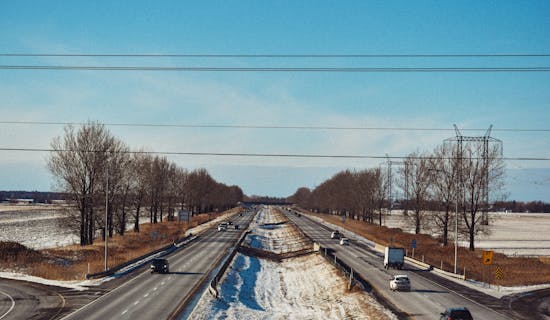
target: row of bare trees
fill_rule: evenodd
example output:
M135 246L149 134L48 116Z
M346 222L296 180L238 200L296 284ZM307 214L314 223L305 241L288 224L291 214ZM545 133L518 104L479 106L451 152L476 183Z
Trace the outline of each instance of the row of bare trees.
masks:
M132 152L126 144L114 136L101 124L90 122L76 129L72 126L67 126L63 136L55 138L51 144L53 151L48 160L48 168L53 175L61 191L65 192L78 210L69 211L66 225L80 235L80 245L92 244L98 231L102 232L103 238L117 233L123 236L129 224L133 224L134 231L139 232L140 218L148 214L150 223L161 222L165 219L174 217L176 210L188 210L193 214L214 211L221 211L236 205L243 197L243 191L237 186L227 186L214 180L205 169L189 171L169 161L164 157L141 151ZM106 225L108 234L104 234Z
M380 168L357 171L341 171L312 190L304 187L297 190L293 196L289 197L289 201L295 203L304 208L309 208L317 212L335 214L373 223L377 220L379 224L382 224L382 217L384 209L388 206L385 197L385 191L387 187L384 174Z
M318 212L344 215L352 218L374 223L376 218L379 225L383 223L383 216L393 204L391 200L391 185L397 185L404 195L400 205L403 210L407 223L415 233L426 232L433 234L440 238L443 245L448 245L450 236L456 226L459 236L468 239L470 251L475 249L475 237L488 231L489 194L495 201L503 187L504 165L498 146L493 147L474 142L461 144L459 148L449 144L438 145L432 153L412 153L407 156L398 171L397 177L391 177L391 172L377 168L357 172L345 171L338 173L312 190L300 188L289 200L301 206Z

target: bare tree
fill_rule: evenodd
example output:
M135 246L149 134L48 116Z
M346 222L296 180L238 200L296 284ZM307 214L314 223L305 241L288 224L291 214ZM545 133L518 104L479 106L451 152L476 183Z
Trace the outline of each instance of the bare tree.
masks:
M78 229L74 231L80 235L80 245L93 244L96 228L96 207L98 200L100 186L104 180L102 168L106 161L106 152L110 147L113 139L110 133L99 123L89 122L77 130L71 125L65 127L63 136L54 138L51 145L53 150L48 161L48 168L55 178L61 190L66 193L76 205L79 214L71 220L78 222Z
M462 215L467 230L469 241L469 249L473 251L475 248L475 237L479 234L484 234L488 232L487 224L483 223L481 211L486 204L483 198L484 192L495 191L499 190L502 186L504 173L504 164L500 155L500 150L498 144L487 150L486 158L483 155L485 150L484 149L483 143L473 143L465 144L461 157L460 171L461 173L460 178L463 185L463 197L464 203ZM489 190L484 189L489 188Z
M448 246L449 231L455 218L455 213L457 187L458 180L457 155L454 149L448 144L443 144L435 148L433 157L430 161L430 186L433 192L433 200L435 204L433 211L431 222L435 232L441 234L442 242L444 246Z
M400 186L410 195L409 204L413 211L411 219L414 226L415 234L419 234L424 223L425 205L429 196L429 164L426 155L420 155L417 153L412 153L405 159L405 168L400 168L400 172L403 178ZM407 180L407 183L402 182Z

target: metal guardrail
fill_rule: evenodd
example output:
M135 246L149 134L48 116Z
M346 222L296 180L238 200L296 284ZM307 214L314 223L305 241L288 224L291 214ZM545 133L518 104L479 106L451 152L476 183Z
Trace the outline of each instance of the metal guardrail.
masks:
M187 236L178 240L172 244L167 245L158 249L133 259L121 264L108 269L108 270L96 273L86 274L86 279L92 279L99 278L112 275L118 271L143 260L143 262L137 265L132 269L138 268L147 263L155 256L161 252L166 251L165 253L159 256L166 255L176 250L183 244L187 244L193 241L199 237L191 234Z
M212 280L210 284L209 291L213 294L215 298L219 298L219 291L217 290L217 286L230 264L232 263L233 259L237 252L239 247L246 237L251 231L247 230L239 239L233 248L230 253L225 259L222 265Z
M320 254L328 260L331 264L344 273L344 274L349 280L348 288L350 291L354 284L360 284L364 291L368 292L381 304L388 309L397 316L397 318L401 320L410 319L410 315L407 313L401 310L390 302L379 293L374 286L371 285L369 281L360 274L355 272L350 266L340 259L335 255L333 250L329 248L321 247L319 249Z

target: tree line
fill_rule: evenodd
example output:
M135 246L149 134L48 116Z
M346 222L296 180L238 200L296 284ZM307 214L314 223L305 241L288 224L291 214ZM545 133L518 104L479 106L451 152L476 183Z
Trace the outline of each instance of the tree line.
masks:
M78 128L69 125L64 128L64 134L53 139L51 146L53 150L48 159L48 167L60 189L74 205L77 210L69 210L66 225L80 235L80 245L92 244L99 231L103 239L107 236L112 237L114 233L124 235L128 225L132 223L134 232L140 231L140 217L148 217L150 223L157 223L174 217L177 210L188 210L192 215L205 212L222 211L234 206L243 199L243 191L237 186L228 186L213 179L205 169L200 169L189 171L169 161L166 157L155 155L139 150L133 152L124 142L113 136L101 123L90 122Z
M389 170L378 168L356 171L345 170L336 174L313 189L300 188L288 199L300 206L320 213L335 214L372 223L383 224L383 217L398 205L403 211L406 223L417 233L428 232L437 235L443 244L448 246L450 235L454 230L457 218L459 235L468 240L470 250L474 250L476 236L487 233L489 221L487 213L489 207L488 196L497 199L503 186L504 166L499 147L476 142L463 142L460 149L450 144L439 145L431 152L414 152L408 155L400 165L395 175ZM400 202L396 203L395 189L400 189L403 195Z

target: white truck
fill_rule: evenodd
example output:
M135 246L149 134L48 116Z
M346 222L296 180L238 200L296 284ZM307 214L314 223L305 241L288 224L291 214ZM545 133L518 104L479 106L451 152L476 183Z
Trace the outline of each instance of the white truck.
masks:
M399 269L403 269L402 268L404 264L405 250L404 248L394 247L386 247L385 249L384 260L384 266L387 270L391 267Z

